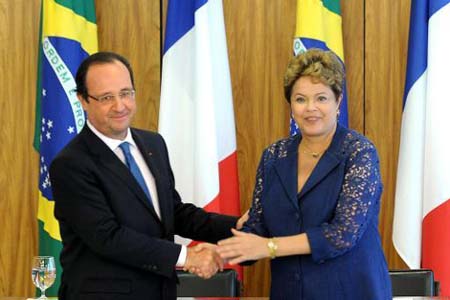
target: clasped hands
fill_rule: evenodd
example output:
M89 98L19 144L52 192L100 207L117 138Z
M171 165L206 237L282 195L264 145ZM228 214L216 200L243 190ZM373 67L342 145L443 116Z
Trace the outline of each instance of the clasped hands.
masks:
M220 270L223 271L224 261L217 252L217 245L206 243L202 243L192 247L187 248L187 255L185 264L182 270L195 274L200 277L206 279L210 278Z
M241 232L231 228L233 236L225 240L219 241L218 245L207 243L202 243L192 247L188 248L186 262L183 268L184 271L188 271L195 274L200 277L206 279L211 277L220 270L221 272L225 263L232 265L240 263L247 260L254 260L266 257L268 256L267 247L267 239L253 234ZM236 228L240 230L249 217L249 211L247 211L237 220Z
M233 265L249 260L255 260L270 256L269 255L267 244L268 239L253 234L237 231L239 230L232 229L233 237L220 241L217 245L206 243L202 243L188 249L187 257L185 265L183 269L200 277L206 279L211 277L220 270L221 272L225 263Z

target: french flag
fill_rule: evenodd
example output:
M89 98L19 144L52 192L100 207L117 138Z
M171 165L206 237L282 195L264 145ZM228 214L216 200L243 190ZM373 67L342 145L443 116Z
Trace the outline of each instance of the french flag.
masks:
M235 126L230 75L223 13L222 0L170 0L168 6L163 61L161 96L159 118L159 131L166 141L178 191L184 202L190 202L209 211L238 216L240 212L237 163ZM191 241L176 239L186 244Z
M441 284L441 295L450 296L450 95L450 58L450 40L449 36L450 22L450 0L413 0L411 9L408 58L398 169L395 202L393 236L394 246L401 257L410 268L428 268L433 270L436 278Z

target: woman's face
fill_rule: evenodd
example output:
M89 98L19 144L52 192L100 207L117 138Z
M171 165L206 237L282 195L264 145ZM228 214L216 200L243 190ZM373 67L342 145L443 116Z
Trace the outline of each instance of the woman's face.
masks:
M327 85L319 81L312 80L312 77L308 76L302 76L294 84L291 95L291 109L293 117L300 129L303 136L312 137L316 137L325 136L333 132L335 128L337 120L337 113L339 106L342 97L336 98L331 88Z

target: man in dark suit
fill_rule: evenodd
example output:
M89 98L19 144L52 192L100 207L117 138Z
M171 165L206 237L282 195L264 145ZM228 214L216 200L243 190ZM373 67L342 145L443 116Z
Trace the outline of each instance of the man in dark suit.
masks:
M136 109L133 72L126 59L114 53L100 52L89 57L81 64L76 76L77 96L87 114L88 120L84 128L57 156L51 164L50 175L55 204L55 215L59 222L63 245L63 249L60 258L63 270L58 299L96 299L176 299L176 279L175 267L180 266L195 272L200 276L208 278L222 267L222 262L211 245L192 249L174 243L174 234L214 243L231 235L230 229L237 225L238 218L209 213L191 204L184 204L177 193L165 143L158 133L129 128Z

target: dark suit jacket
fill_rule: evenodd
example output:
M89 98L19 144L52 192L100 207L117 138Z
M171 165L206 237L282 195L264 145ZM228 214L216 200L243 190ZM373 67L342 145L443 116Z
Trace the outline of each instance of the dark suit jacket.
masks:
M131 130L134 139L145 159L155 179L158 193L161 216L161 221L146 198L144 193L126 166L118 158L86 125L83 130L58 154L51 164L50 173L53 194L55 202L55 215L59 222L63 245L63 249L60 258L63 269L62 280L59 292L59 299L96 299L176 299L176 284L175 265L182 247L172 242L175 234L194 239L215 242L231 235L230 228L235 226L237 218L207 213L191 204L183 204L174 186L174 180L165 143L159 134L135 129Z
M257 173L255 192L249 220L245 223L244 230L266 236L289 236L306 233L311 247L311 255L296 255L276 258L271 261L272 282L270 300L385 300L392 299L390 279L378 232L378 218L382 188L378 157L375 147L368 139L354 131L338 126L330 146L322 156L300 192L297 191L298 157L298 147L301 140L300 135L278 141L264 151Z

